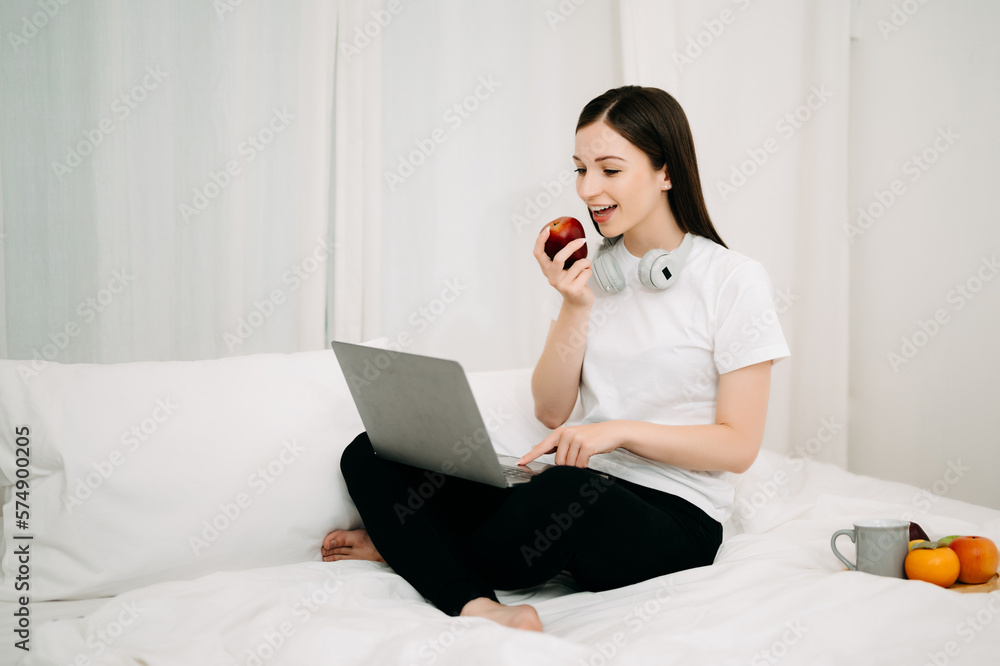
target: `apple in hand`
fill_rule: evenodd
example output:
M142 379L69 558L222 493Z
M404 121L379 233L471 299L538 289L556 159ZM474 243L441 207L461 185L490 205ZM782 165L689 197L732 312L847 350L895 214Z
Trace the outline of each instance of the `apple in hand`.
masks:
M575 218L571 217L559 217L548 224L549 235L545 242L544 251L551 260L564 247L570 242L579 238L585 238L584 226ZM566 259L563 268L568 270L576 260L587 258L587 245L584 244Z
M959 582L969 584L980 584L988 582L997 572L1000 561L1000 554L996 545L988 538L977 536L960 536L951 540L948 547L955 551L959 558L960 565Z

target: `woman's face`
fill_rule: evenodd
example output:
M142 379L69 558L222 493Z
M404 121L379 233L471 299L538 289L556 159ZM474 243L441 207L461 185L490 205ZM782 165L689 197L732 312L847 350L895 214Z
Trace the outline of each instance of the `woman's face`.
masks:
M602 121L582 128L577 132L573 159L577 168L577 193L588 206L592 218L599 226L604 237L614 237L640 225L655 228L669 218L669 209L666 199L666 191L671 185L665 169L654 170L648 156Z

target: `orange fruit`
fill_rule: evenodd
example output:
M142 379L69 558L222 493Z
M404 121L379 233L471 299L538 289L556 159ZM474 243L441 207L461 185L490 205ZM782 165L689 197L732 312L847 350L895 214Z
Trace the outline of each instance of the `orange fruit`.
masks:
M957 554L950 548L943 546L942 547L914 548L908 553L904 562L904 567L907 577L914 580L920 580L944 587L948 587L955 583L958 578L961 567Z
M915 540L910 540L908 544L908 550L912 550L914 545L913 544L926 542L926 540L924 539L913 539Z

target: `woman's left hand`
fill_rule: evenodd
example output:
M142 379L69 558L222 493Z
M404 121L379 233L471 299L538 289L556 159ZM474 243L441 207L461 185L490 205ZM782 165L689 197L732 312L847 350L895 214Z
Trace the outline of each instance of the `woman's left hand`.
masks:
M518 461L518 465L524 465L542 455L556 451L555 464L573 466L584 468L588 467L590 457L597 454L608 453L620 447L625 441L625 422L618 420L608 421L577 426L559 427Z

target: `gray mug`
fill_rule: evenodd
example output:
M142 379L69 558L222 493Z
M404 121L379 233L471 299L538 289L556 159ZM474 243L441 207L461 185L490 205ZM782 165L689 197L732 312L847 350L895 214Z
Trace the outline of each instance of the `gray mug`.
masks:
M839 530L831 537L831 547L835 555L850 569L876 575L900 578L905 578L904 561L908 553L909 533L909 521L894 519L872 519L855 522L853 530ZM840 535L848 535L856 545L856 564L849 561L837 550L836 541Z

